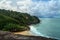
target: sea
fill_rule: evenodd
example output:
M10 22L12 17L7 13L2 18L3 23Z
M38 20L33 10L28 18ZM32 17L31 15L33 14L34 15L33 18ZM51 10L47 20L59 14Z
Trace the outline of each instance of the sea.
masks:
M49 38L54 38L60 40L60 18L39 18L41 22L39 24L33 25L30 26L30 32L35 35L37 36L41 36Z

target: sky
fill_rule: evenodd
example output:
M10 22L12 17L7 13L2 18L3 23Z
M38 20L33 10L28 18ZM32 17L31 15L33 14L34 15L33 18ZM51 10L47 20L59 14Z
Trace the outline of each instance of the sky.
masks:
M20 12L29 13L31 15L33 15L44 18L60 18L60 0L0 0L0 9L3 9L16 11Z

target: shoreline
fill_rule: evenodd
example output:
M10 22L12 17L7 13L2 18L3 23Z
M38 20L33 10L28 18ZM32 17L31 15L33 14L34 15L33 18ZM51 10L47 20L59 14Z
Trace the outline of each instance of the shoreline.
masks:
M31 33L30 29L31 31L31 25L29 26L30 30L28 30L20 32L12 32L15 34L19 34L29 36L36 36L32 33Z
M31 33L29 32L31 31L24 31L22 32L12 32L15 34L19 34L29 36L35 36Z
M31 25L29 26L30 30L28 30L20 32L13 32L14 34L18 34L30 36L40 36L38 35L45 37L50 38L50 37L42 35L42 34L37 32L36 28L35 28ZM35 34L38 33L40 35ZM34 31L33 32L33 30L34 30ZM34 32L35 32L35 33L34 34Z
M50 37L50 36L47 36L38 32L35 27L31 25L31 26L29 26L30 27L30 32L31 32L31 34L33 34L33 36L41 36L41 37L45 37L45 38L54 38L54 39L60 39L60 38L56 38L56 37ZM35 30L33 31L33 30ZM35 32L34 31L35 31Z
M30 30L27 31L22 31L22 32L13 32L13 34L24 35L24 36L41 36L41 37L45 37L45 38L53 38L53 37L45 36L37 32L36 33L32 33L37 30L36 29L35 30L33 28L32 24L31 26L29 26ZM38 33L39 35L35 34ZM34 31L33 30L34 30Z
M31 33L29 32L31 31L24 31L22 32L13 32L13 34L18 35L22 35L28 37L36 37L38 40L39 37L43 39L46 38L46 40L49 39L49 40L52 39L54 40L56 38L47 37L41 36L37 36Z

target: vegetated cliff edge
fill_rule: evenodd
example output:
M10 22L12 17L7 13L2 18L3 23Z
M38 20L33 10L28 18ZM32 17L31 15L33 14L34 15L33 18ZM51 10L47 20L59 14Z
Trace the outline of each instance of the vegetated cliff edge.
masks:
M29 15L28 13L23 13L14 11L8 10L0 9L0 30L9 31L14 31L12 32L17 31L29 30L28 24L29 25L40 23L40 19L39 21L38 17Z

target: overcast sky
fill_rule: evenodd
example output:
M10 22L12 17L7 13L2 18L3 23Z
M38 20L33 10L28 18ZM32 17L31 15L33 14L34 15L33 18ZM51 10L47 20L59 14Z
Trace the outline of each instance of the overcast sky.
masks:
M0 0L0 9L12 10L22 12L26 12L32 15L38 16L41 17L45 17L56 18L60 18L60 0Z

